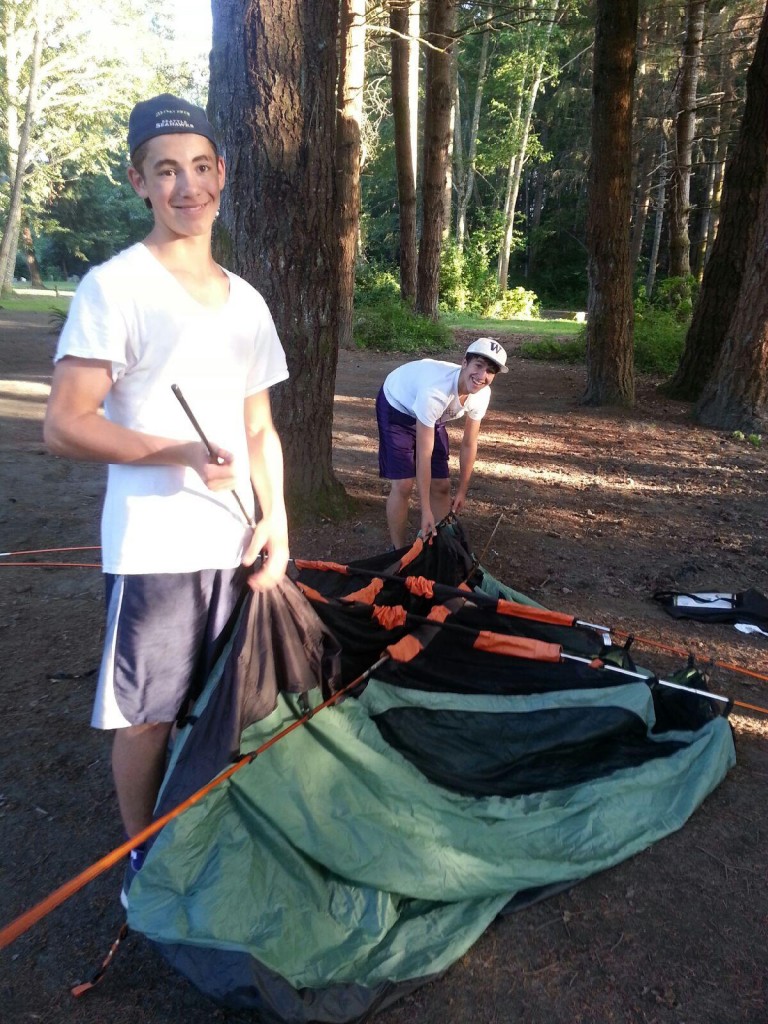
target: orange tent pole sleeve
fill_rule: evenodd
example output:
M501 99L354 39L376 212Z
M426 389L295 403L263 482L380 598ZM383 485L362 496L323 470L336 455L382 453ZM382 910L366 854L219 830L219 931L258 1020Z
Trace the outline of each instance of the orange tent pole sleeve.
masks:
M514 657L555 663L560 662L562 653L562 646L531 639L505 635L487 631L480 631L473 645L477 649Z

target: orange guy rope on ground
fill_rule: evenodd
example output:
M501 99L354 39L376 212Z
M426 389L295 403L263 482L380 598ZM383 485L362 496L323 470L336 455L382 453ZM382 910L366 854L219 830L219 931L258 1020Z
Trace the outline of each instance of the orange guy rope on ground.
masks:
M617 636L627 638L631 635L636 643L643 644L665 652L685 657L689 654L689 650L652 640L618 629L611 630ZM726 669L752 677L762 681L768 682L768 675L755 672L733 664L713 660L712 664L716 667Z

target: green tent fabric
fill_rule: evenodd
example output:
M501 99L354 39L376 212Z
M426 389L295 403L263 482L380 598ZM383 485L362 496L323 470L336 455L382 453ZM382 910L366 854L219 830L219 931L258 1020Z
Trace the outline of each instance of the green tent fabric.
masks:
M163 830L132 890L130 924L153 939L248 951L299 988L347 980L368 985L442 971L468 948L514 894L523 888L582 878L613 865L680 827L735 761L728 721L716 717L675 755L655 761L640 781L632 768L590 785L512 799L464 797L433 786L382 739L369 712L403 698L373 681L360 699L328 709L288 736ZM301 713L283 696L275 713L243 732L243 750L253 749ZM516 698L478 698L409 694L408 699L498 712ZM634 685L612 692L612 698L648 715L653 711L648 691ZM581 692L574 698L586 709L605 694Z
M440 637L437 675L446 681L443 689L421 680L417 663L436 661L429 645L410 665L382 665L351 698L319 711L169 824L160 833L130 891L129 925L147 936L204 991L233 1006L254 1008L260 1021L355 1021L448 968L515 897L573 883L618 863L681 827L736 761L728 719L696 709L684 729L658 729L653 687L589 669L572 688L573 671L565 664L531 686L516 676L513 692L483 692L483 670L499 673L501 654L473 650L478 679L453 678L462 659L450 655L472 641L470 620ZM185 758L201 734L212 744L232 665L258 662L242 655L264 641L250 632L248 608L176 749L159 810L167 809L198 783L177 784L199 757ZM241 729L239 752L253 751L323 700L320 688L297 695L280 686L273 712ZM518 795L498 795L477 750L497 736L496 760L512 772ZM541 767L571 756L583 770L573 785L554 772L548 782ZM326 630L343 607L330 602ZM263 608L252 619L264 625Z

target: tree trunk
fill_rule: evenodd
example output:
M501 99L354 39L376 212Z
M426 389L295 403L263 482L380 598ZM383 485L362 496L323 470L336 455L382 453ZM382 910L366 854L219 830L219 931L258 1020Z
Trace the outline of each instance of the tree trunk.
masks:
M463 248L466 232L466 219L469 202L473 191L480 117L484 87L487 75L490 26L493 15L493 8L489 7L485 15L487 22L482 39L473 111L469 134L464 172L460 177L457 189L457 216L456 241L459 248Z
M653 175L653 165L656 154L655 147L651 139L646 139L642 151L637 170L637 185L634 191L635 199L635 212L632 225L630 260L634 277L642 249L650 204Z
M632 108L638 14L638 0L628 0L619 4L606 0L597 0L593 79L592 148L589 175L589 206L587 218L588 277L589 285L587 328L587 384L584 401L590 404L634 404L632 268L630 262L629 227L631 206L632 130Z
M718 116L716 128L716 150L713 159L715 163L715 175L712 193L712 206L708 222L707 248L706 259L708 260L719 226L724 174L731 136L731 129L737 97L732 63L724 55L721 61L721 76L722 100L718 108Z
M354 348L353 329L355 270L358 244L360 205L361 135L365 70L365 0L342 0L340 24L340 61L336 157L338 229L340 253L338 273L339 299L339 346L347 350Z
M456 15L456 0L429 0L425 89L423 197L423 222L417 273L416 311L421 314L437 320L440 277L440 260L444 206L444 193L450 137L451 93L451 53Z
M390 26L393 31L391 46L391 83L400 230L400 286L402 300L412 304L416 299L417 245L416 216L417 208L415 151L413 144L413 131L417 112L411 105L410 71L411 41L407 38L409 33L409 0L391 0L390 15ZM418 46L415 57L418 62Z
M29 224L25 219L23 224L21 233L22 237L24 254L28 270L30 283L37 288L42 288L44 285L36 256L33 236Z
M662 235L666 197L666 185L667 177L666 158L667 150L666 141L662 134L660 147L658 173L658 183L656 193L656 210L654 224L654 231L645 286L647 298L651 297L655 283L655 277Z
M725 335L715 370L703 391L696 410L697 419L704 424L726 430L761 431L768 429L768 287L768 185L767 181L763 187L762 196L757 215L757 223L738 298L730 323Z
M453 195L454 186L453 173L454 144L459 107L457 100L458 94L458 66L456 48L455 44L451 49L450 60L451 90L451 106L449 122L449 140L446 161L446 169L443 204L442 229L442 242L444 243L450 238Z
M705 263L709 236L709 227L712 215L717 172L717 167L714 152L711 152L706 174L706 184L704 200L702 204L701 213L697 234L698 236L692 249L692 271L697 280L701 282ZM703 151L706 160L706 147L703 147Z
M269 306L287 355L291 381L272 390L274 415L284 448L286 495L291 510L336 509L344 494L332 471L332 419L337 353L339 249L336 234L334 187L337 5L334 0L214 0L209 108L228 166L228 186L223 190L218 250L223 260L260 291Z
M689 229L692 152L696 121L696 97L706 9L706 0L687 0L686 33L680 72L680 82L677 94L674 145L671 156L671 176L669 192L670 276L686 277L691 273Z
M40 65L44 34L44 23L47 12L43 0L38 0L34 20L34 38L30 62L24 120L20 133L18 148L9 161L12 171L11 195L0 248L0 295L4 296L12 294L13 279L21 225L22 191L27 163L27 154L37 100Z
M760 198L768 176L768 5L763 16L754 57L747 75L746 102L738 140L726 169L718 232L705 267L701 288L694 309L681 362L669 385L668 391L676 397L693 400L699 397L716 364L728 330L741 288L749 253L755 236Z
M507 290L509 264L514 228L514 218L522 171L525 161L533 112L540 85L547 52L559 5L559 0L555 0L551 12L551 19L547 27L546 40L542 48L526 103L525 111L522 118L520 140L517 152L513 156L510 162L505 202L505 217L503 234L497 269L497 282L499 291Z

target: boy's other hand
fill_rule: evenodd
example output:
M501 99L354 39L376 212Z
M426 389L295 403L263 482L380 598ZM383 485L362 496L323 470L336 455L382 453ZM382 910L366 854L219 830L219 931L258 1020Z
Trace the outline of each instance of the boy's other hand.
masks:
M255 527L249 544L242 558L242 564L252 566L260 554L264 556L261 567L248 578L248 584L255 591L265 591L273 588L284 578L289 558L287 527L284 522L274 523L264 518Z
M217 446L212 445L210 454L203 442L194 442L189 445L190 451L189 465L198 473L206 487L213 491L234 490L237 481L233 466L233 454Z

